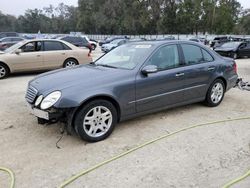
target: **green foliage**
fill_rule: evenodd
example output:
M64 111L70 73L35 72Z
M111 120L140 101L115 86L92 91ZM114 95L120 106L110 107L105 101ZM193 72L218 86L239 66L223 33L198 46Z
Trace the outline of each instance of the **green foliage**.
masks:
M42 9L27 10L25 14L16 18L12 16L0 13L0 31L8 31L29 32L35 33L40 30L43 33L67 33L71 31L79 31L92 34L127 34L131 35L146 34L197 34L198 32L216 34L229 34L234 32L248 34L250 34L249 27L250 18L249 14L244 14L240 19L241 5L237 0L78 0L78 7L68 6L62 3L55 7L51 5Z

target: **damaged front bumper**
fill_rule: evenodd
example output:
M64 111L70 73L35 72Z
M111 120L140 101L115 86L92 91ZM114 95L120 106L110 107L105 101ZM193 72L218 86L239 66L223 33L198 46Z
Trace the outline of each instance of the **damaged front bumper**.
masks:
M59 109L51 108L47 110L42 110L38 108L33 105L28 103L27 106L31 114L32 114L38 118L38 123L44 124L47 123L55 123L59 121L64 121L66 120L66 116L67 110L65 109Z

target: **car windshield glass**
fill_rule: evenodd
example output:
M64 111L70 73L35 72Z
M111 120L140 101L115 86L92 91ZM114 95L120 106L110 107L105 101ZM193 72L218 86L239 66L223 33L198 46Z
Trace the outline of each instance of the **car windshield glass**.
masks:
M148 57L146 56L150 53L151 49L154 46L151 44L127 44L114 49L99 59L95 62L95 65L100 66L102 66L125 69L132 69L136 67L136 65L142 62L143 58Z
M242 43L240 42L228 42L230 43L226 43L222 45L222 47L227 48L234 48L240 45Z
M110 43L112 44L116 44L120 42L122 40L120 39L116 40L115 40Z
M24 41L20 41L22 42L19 42L10 47L3 51L6 53L12 52L14 50L18 48L26 42Z

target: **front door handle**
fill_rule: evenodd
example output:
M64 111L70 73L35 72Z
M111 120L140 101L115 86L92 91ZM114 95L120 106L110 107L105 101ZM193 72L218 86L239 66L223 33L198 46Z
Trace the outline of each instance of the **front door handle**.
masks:
M37 57L41 57L41 55L37 55Z
M215 68L214 66L211 67L210 68L209 66L208 71L212 71L216 69Z
M65 55L65 53L62 53L62 55Z
M176 73L176 75L174 76L179 77L184 76L184 73Z

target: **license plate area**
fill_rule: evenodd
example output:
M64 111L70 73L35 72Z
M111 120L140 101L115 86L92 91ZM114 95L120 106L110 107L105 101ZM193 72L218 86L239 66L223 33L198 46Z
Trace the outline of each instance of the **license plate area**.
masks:
M33 108L32 111L33 114L37 117L44 119L49 120L49 113L45 111L35 108Z

